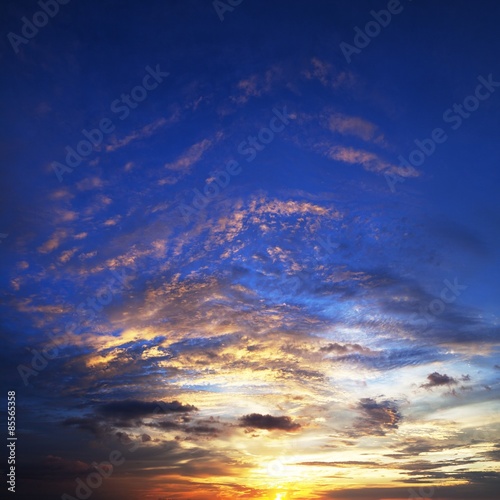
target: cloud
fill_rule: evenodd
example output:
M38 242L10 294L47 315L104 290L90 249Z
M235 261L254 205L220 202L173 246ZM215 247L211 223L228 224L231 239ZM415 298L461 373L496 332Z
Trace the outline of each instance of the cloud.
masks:
M194 437L209 438L213 438L218 436L221 430L219 421L213 417L206 419L199 419L194 421L189 417L185 415L178 416L176 420L170 419L147 424L147 426L169 432L170 431L183 432ZM193 440L193 438L189 436L188 440Z
M327 122L329 130L345 135L349 135L357 137L367 142L383 143L384 139L383 135L378 132L377 126L370 122L359 117L345 115L340 113L333 113L328 118Z
M262 197L251 200L250 207L251 214L257 214L261 215L266 214L274 214L282 216L306 215L321 216L329 216L335 218L340 218L340 213L330 207L324 207L320 205L309 202L290 200L284 201L276 199L267 200Z
M266 71L263 75L254 74L237 82L237 95L231 96L231 100L239 104L245 104L252 97L259 97L270 92L274 83L282 77L282 71L280 67L276 66Z
M184 176L191 172L192 167L202 159L207 151L211 149L215 143L219 141L224 135L220 132L215 134L215 139L204 139L192 145L180 155L172 162L167 163L163 166L168 170L175 172L177 175L171 175L158 181L158 185L174 185Z
M201 141L192 145L181 155L173 162L165 164L165 168L175 171L181 171L187 173L190 171L192 166L196 163L202 158L204 153L212 146L212 141L208 139L205 139Z
M174 401L167 403L161 401L155 402L150 402L134 400L129 400L127 401L116 401L100 405L97 410L101 414L105 416L118 417L128 419L143 417L155 414L178 413L187 413L198 410L195 406L189 405L184 405L177 401Z
M185 414L198 410L195 406L189 405L185 405L177 401L168 402L154 401L125 400L123 401L114 401L96 406L95 414L89 414L83 417L71 417L66 419L61 423L65 426L72 426L84 431L87 431L100 438L113 433L113 429L138 427L142 425L142 418L157 415L174 414L179 415L183 422L189 421ZM180 427L174 422L165 421L152 424L147 424L151 427L157 427L165 429L174 429Z
M70 459L52 455L48 455L40 458L35 462L28 462L23 464L22 471L22 477L29 482L36 481L40 487L42 481L61 482L59 481L69 480L73 481L78 476L85 476L95 471L94 467L87 463L81 460ZM53 496L60 496L60 491L58 495Z
M436 452L450 451L454 449L462 447L465 443L452 439L447 439L439 441L433 439L417 437L419 438L410 438L408 444L401 445L400 443L395 445L396 453L386 454L385 456L397 459L401 461L414 459L418 455Z
M49 455L44 458L43 464L48 468L59 473L75 474L74 475L85 473L91 470L90 465L84 462L77 460L72 460L64 459L58 456Z
M330 493L326 493L323 498L327 499L344 500L362 500L385 499L403 499L414 498L423 498L428 497L428 494L419 492L435 492L426 485L435 484L443 481L442 473L436 473L437 476L430 476L420 481L416 478L412 478L406 481L410 485L414 486L413 490L407 487L370 487L343 489L338 488ZM474 484L463 484L455 486L449 486L439 485L439 498L445 500L452 500L473 498L477 500L492 500L497 498L498 490L494 482L499 480L493 472L481 485L478 481ZM414 485L422 483L422 491Z
M204 435L212 437L216 437L220 430L216 427L208 425L201 424L197 425L190 426L183 428L184 432L197 435Z
M84 431L88 431L97 437L102 437L111 430L107 425L103 423L101 419L93 417L72 417L64 420L62 423L63 426L74 427Z
M371 398L364 398L359 401L357 408L363 415L356 422L351 436L376 435L384 436L388 432L398 428L398 424L403 419L400 413L396 402L387 400L379 402Z
M45 254L50 253L55 250L61 245L63 241L68 235L65 230L56 230L50 238L43 244L37 248L38 252Z
M275 417L275 416L252 413L253 414L246 415L240 418L240 427L252 428L254 429L277 430L281 430L289 432L297 431L301 428L300 424L293 422L291 418L287 416L281 416Z
M164 118L160 118L136 131L134 131L122 139L118 139L114 138L110 141L112 142L104 147L107 152L112 152L117 150L127 145L133 141L147 138L154 134L158 128L159 129L168 123L170 121Z
M311 67L304 71L303 74L308 80L318 80L323 86L334 89L341 87L352 87L355 83L354 75L348 71L336 71L332 64L321 60L315 57L311 61Z
M311 461L309 462L303 462L297 463L297 465L310 466L328 467L347 468L359 467L366 468L384 468L387 466L381 463L364 461L345 461L339 462L337 461L333 462Z
M171 420L168 420L164 421L160 421L153 424L148 424L148 425L159 428L163 430L168 430L166 431L181 429L182 427L183 426L179 423Z
M352 348L344 352L340 349L334 347L331 351L338 356L331 359L336 363L347 363L352 366L359 365L369 369L382 370L388 370L395 369L410 365L427 364L431 355L437 357L436 350L424 347L415 347L399 349L393 349L373 350L366 348L359 350L360 345L356 348Z
M347 344L341 345L337 343L331 343L319 349L323 352L339 354L345 354L355 352L370 352L370 350L361 346L358 344Z
M453 385L458 383L457 380L445 374L441 374L437 372L434 372L427 376L429 382L420 386L422 387L429 388L446 385Z
M78 249L77 247L70 249L62 252L58 260L62 263L66 263L71 259Z
M400 167L390 163L380 157L376 154L371 152L337 145L332 146L321 143L314 148L319 152L330 159L350 164L360 164L367 171L378 173L384 173L398 175L402 177L417 177L421 174L413 167Z
M92 176L84 179L80 181L76 184L77 189L80 191L84 191L96 189L101 188L104 186L102 179L96 176Z

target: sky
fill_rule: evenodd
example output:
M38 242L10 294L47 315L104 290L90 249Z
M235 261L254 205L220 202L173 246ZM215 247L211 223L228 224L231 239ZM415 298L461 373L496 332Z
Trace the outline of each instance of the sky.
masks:
M498 122L500 113L499 2L382 0L372 1L152 0L146 1L12 0L2 2L0 20L1 107L0 248L1 422L9 447L2 455L2 475L15 471L2 488L24 499L159 500L382 500L391 499L494 500L500 483L500 325L500 228Z

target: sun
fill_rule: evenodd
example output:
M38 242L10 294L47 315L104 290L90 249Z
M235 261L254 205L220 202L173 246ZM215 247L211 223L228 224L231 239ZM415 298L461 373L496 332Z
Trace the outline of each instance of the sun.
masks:
M267 467L267 474L272 477L282 477L286 475L285 465L281 459L277 459L270 462Z

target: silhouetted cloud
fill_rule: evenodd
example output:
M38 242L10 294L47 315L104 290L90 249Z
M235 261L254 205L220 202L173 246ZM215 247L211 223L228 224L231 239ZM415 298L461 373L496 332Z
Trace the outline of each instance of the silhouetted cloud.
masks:
M105 435L110 429L110 427L104 423L101 419L93 417L72 417L66 419L62 422L63 426L73 427L77 428L81 430L87 431L93 434L97 437L101 437Z
M371 398L364 398L359 401L357 409L361 412L362 416L355 422L354 431L350 432L353 437L365 435L384 435L390 431L398 428L398 424L402 420L402 416L399 411L397 403L393 401L386 400L379 402Z
M458 383L456 379L445 374L441 374L437 372L434 372L427 376L427 378L429 381L428 383L421 385L421 387L430 388L438 386L449 385L453 385Z
M150 402L134 400L126 401L115 401L98 406L97 411L104 416L117 417L129 419L148 416L156 414L177 413L188 413L196 410L197 408L191 405L184 405L177 401L166 403L161 401L155 402Z
M365 348L358 344L346 344L342 345L337 343L331 343L321 348L320 351L323 352L339 354L344 354L354 352L369 352L369 349Z
M292 421L291 417L285 416L275 416L254 413L247 415L240 418L240 427L245 427L249 428L271 430L296 431L300 429L301 425Z

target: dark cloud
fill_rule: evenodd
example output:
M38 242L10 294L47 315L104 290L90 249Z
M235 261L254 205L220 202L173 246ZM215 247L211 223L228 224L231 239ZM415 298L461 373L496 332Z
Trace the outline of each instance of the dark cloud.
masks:
M126 401L116 401L100 405L96 410L101 414L108 417L117 417L125 419L131 419L148 416L156 414L179 413L186 413L198 410L194 405L184 405L177 401L167 403L160 401L149 402L134 400L128 400Z
M60 481L65 479L72 480L77 476L83 476L95 471L91 465L81 460L69 459L53 455L49 455L36 462L25 463L19 472L24 480L35 480L39 479Z
M495 461L496 462L500 462L500 447L498 444L497 447L494 449L490 451L485 452L483 455L486 459L487 460Z
M180 415L182 420L185 414L198 410L194 405L185 405L177 401L168 402L156 401L150 402L134 400L124 400L101 404L96 406L95 413L86 415L82 417L71 417L66 419L61 423L65 426L71 426L91 433L100 438L113 432L113 429L122 428L132 428L140 426L142 422L141 418L156 415L175 414ZM170 428L176 428L178 423L165 421L154 425L166 429L170 424Z
M371 398L364 398L359 401L357 409L361 412L362 416L355 422L354 430L349 433L353 437L368 435L383 435L392 430L397 429L402 417L399 411L397 403L393 401L386 400L379 402Z
M302 426L300 424L293 422L291 418L287 416L275 416L252 413L253 414L246 415L240 418L240 427L243 427L256 429L277 430L281 430L291 432L299 430Z
M133 442L133 440L130 436L130 435L125 432L118 431L115 435L119 438L120 442L124 444L129 444Z
M337 500L364 500L400 498L419 498L423 499L429 496L428 493L432 492L433 497L442 500L464 500L472 498L476 500L496 500L498 497L498 474L492 473L487 475L482 484L466 484L454 486L439 486L439 490L436 488L426 487L421 490L419 488L422 483L430 484L435 479L439 479L436 474L426 480L419 481L413 478L404 482L409 483L407 487L399 488L382 487L380 488L356 488L341 490L337 489L325 495L325 498L329 498ZM411 487L414 484L413 493ZM478 476L482 475L478 472Z
M202 425L196 425L183 428L184 432L191 434L200 435L204 435L212 437L216 437L219 433L219 429L213 426L200 424Z
M97 437L101 437L110 431L110 427L103 422L102 419L89 416L91 417L73 417L65 419L62 423L64 426L73 427L82 430L87 431L93 434Z
M463 447L464 445L463 438L462 441L453 440L439 441L428 439L413 439L411 442L402 446L398 444L395 448L398 452L384 455L399 460L410 460L421 454L426 454L430 452L436 452L452 450L454 449Z
M375 462L359 461L330 462L313 461L311 462L301 462L296 465L311 466L329 467L346 468L354 467L373 468L385 468L387 465Z
M437 372L434 372L427 376L429 382L421 385L421 387L430 388L438 386L449 385L453 385L458 383L456 379L445 374L441 374Z
M164 430L172 430L181 429L181 424L177 422L169 420L165 421L161 421L154 424L148 424L152 427L157 427Z
M208 419L199 419L191 423L191 419L184 416L176 420L170 419L147 424L150 427L158 428L167 431L178 431L197 436L212 437L218 436L220 432L220 422L212 417Z
M299 368L279 368L278 370L280 379L281 378L300 380L315 380L319 381L324 380L324 374L318 371L301 369Z
M331 343L321 348L320 351L323 352L339 354L344 354L352 352L370 352L370 349L365 348L358 344L346 344L342 345L337 343Z

